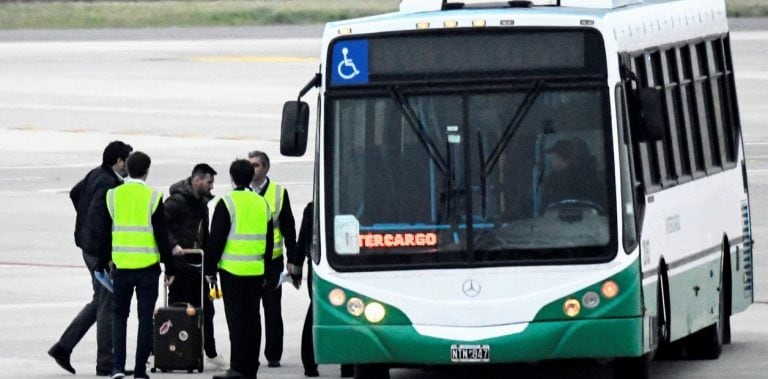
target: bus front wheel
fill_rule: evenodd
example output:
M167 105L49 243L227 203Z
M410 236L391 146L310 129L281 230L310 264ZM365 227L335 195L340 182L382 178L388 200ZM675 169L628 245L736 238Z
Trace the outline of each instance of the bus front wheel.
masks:
M613 373L613 377L617 379L647 379L649 376L649 371L653 356L651 352L638 357L628 358L618 358L614 360L613 365L614 366Z
M354 379L389 379L389 369L387 366L379 364L359 364L354 366Z

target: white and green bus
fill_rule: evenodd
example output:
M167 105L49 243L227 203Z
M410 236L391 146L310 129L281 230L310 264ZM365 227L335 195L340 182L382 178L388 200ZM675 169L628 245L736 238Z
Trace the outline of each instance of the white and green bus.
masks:
M319 87L316 113L313 264L315 352L319 363L355 363L358 377L388 377L388 367L484 364L590 358L607 361L623 376L645 376L654 354L665 352L695 359L717 359L723 343L730 342L730 315L744 310L753 302L752 245L747 179L724 0L554 0L544 4L521 1L476 4L434 0L404 0L396 13L330 23L325 27L319 72L283 110L281 152L291 157L305 154L310 108L300 98L314 87Z

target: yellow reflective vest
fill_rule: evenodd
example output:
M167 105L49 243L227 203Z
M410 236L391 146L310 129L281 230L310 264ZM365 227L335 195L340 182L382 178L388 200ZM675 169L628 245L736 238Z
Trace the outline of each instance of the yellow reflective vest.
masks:
M237 276L258 276L263 275L265 270L264 259L268 229L268 222L271 217L270 208L264 198L252 191L232 191L221 199L225 204L230 215L231 226L223 252L222 256L218 264L219 268Z
M272 214L274 230L274 241L272 257L273 260L282 257L283 251L283 237L281 233L279 222L279 217L282 207L285 193L285 189L278 184L273 182L270 180L263 197L264 197L273 213Z
M155 191L143 183L129 182L109 190L106 196L107 206L112 222L112 260L118 269L138 269L151 266L160 262L160 257L151 220L152 215L159 205L162 197L162 193Z

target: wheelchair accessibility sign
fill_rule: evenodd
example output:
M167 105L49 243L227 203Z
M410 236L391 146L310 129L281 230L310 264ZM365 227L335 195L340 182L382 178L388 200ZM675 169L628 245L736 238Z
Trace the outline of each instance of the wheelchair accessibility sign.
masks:
M334 46L332 54L331 81L331 85L343 85L368 84L368 40L347 40L338 42Z

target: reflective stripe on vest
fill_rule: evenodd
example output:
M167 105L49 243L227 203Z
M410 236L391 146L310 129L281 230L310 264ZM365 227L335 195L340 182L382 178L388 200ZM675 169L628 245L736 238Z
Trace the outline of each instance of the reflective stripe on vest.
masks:
M283 237L280 230L279 217L282 207L285 191L283 187L276 183L270 181L266 191L265 192L264 197L267 201L271 210L273 211L272 215L274 230L274 241L272 259L275 259L281 257L283 253Z
M106 198L108 210L112 221L112 260L118 269L138 269L151 266L160 262L160 256L155 239L151 220L152 215L159 205L162 194L141 183L129 182L112 189L108 190Z
M251 191L233 191L222 198L230 215L231 227L223 253L218 267L236 276L256 276L264 274L264 256L265 252L268 221L271 215L267 202L259 195Z

